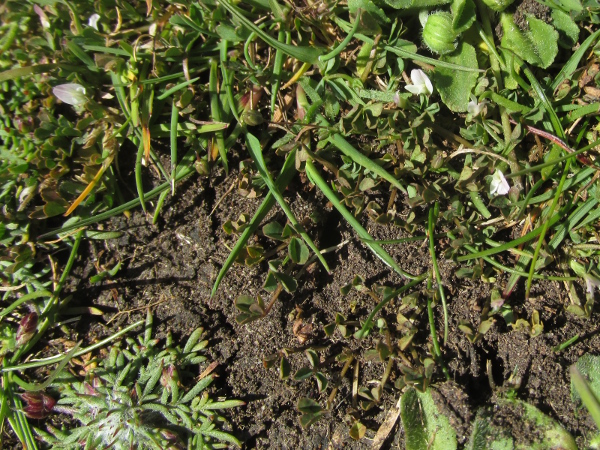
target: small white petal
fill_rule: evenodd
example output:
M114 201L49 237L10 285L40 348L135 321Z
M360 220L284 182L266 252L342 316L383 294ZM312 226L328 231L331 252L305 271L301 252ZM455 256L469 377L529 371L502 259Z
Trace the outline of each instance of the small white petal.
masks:
M510 187L506 179L501 171L497 169L492 178L490 186L490 195L494 196L495 195L505 195L509 193Z
M82 105L87 102L86 92L86 88L76 83L68 83L53 87L53 94L59 99L65 103L76 106Z
M97 30L98 30L98 26L97 24L100 18L100 15L96 13L90 16L88 20L88 25L93 28Z
M588 273L584 274L584 276L586 284L586 289L589 294L593 294L595 288L596 288L600 287L600 279L599 279L592 275Z
M411 72L411 77L412 85L407 85L406 89L410 92L417 95L423 94L427 95L431 95L433 92L433 87L431 81L423 71L419 69L413 69Z
M148 32L151 37L154 37L156 34L157 29L157 25L156 23L152 23L149 28L149 32Z
M407 90L413 94L418 95L426 93L426 89L425 87L421 85L417 85L413 84L414 85L409 85L405 86L406 90Z
M467 112L474 117L480 115L484 109L485 105L487 104L486 100L485 100L480 103L477 102L473 100L468 103L467 108Z

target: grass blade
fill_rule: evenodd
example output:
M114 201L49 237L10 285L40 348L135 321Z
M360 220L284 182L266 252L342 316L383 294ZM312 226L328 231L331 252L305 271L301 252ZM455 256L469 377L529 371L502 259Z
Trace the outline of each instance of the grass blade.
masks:
M597 30L584 41L579 47L571 56L567 62L563 65L561 70L554 80L550 87L553 91L569 76L576 70L579 63L582 57L584 56L588 49L593 43L600 35L600 30Z
M386 250L374 241L367 231L350 212L339 200L336 195L320 175L311 160L307 160L306 165L306 173L310 180L318 187L337 210L341 213L344 218L354 229L358 235L374 254L386 264L392 268L400 275L410 280L420 280L425 279L421 276L416 276L404 271L400 267L389 254Z
M430 208L428 218L429 249L432 261L433 271L438 285L438 289L443 308L444 316L444 344L445 346L448 338L448 314L447 303L436 256L434 239L435 231L435 221L437 220L437 216L439 212L439 204L436 202L434 206Z
M329 272L331 272L324 258L310 237L304 230L302 226L297 220L277 187L268 171L262 155L262 151L260 143L257 138L250 133L246 135L249 151L263 179L269 188L275 198L280 205L294 229L300 234L306 243L317 256L324 268Z
M319 57L322 53L322 49L317 47L297 46L283 43L272 37L262 30L246 17L239 9L228 2L228 0L222 0L218 3L223 6L227 11L235 17L247 28L255 33L259 37L269 45L300 61L307 63L314 64L318 62Z
M392 175L382 167L357 150L345 139L339 133L335 133L327 138L327 140L355 162L365 168L373 172L390 183L404 193L407 193L405 187ZM322 116L321 120L327 127L329 125Z
M218 91L218 74L217 76L218 65L217 61L213 60L210 67L209 88L211 111L211 119L216 122L221 122L222 118L221 104ZM215 132L215 139L217 148L226 173L228 173L228 164L223 131L221 130ZM209 149L209 158L211 157L212 149Z
M211 298L215 295L222 280L251 236L255 233L262 221L275 204L276 202L275 198L271 192L268 192L265 198L247 226L238 239L234 247L229 254L216 279L211 292ZM295 173L295 157L296 151L292 150L286 159L280 174L274 182L281 191L288 185Z

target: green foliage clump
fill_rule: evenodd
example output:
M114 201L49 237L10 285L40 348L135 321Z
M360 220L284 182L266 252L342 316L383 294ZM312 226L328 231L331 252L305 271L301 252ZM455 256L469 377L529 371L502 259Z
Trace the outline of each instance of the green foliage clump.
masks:
M54 384L60 392L60 398L54 407L55 411L70 415L80 423L78 427L60 430L48 425L50 433L37 430L42 437L56 448L78 449L84 444L85 448L142 449L159 449L183 445L187 448L202 449L227 447L227 443L239 446L241 442L229 433L221 430L218 425L225 420L218 411L243 405L243 401L235 400L213 401L205 390L214 380L214 375L205 376L188 390L184 389L185 382L190 376L186 369L207 360L201 353L209 343L201 338L204 330L200 327L190 336L183 349L175 345L169 335L165 346L159 346L159 340L151 338L151 317L148 313L145 335L137 340L127 339L127 348L112 347L108 357L100 360L97 368L91 370L83 381L67 373L63 374Z

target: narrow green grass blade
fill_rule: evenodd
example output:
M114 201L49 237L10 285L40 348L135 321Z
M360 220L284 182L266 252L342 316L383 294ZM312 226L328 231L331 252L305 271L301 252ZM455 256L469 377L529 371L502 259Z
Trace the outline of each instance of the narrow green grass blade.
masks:
M276 203L276 199L271 192L268 192L260 206L238 239L234 247L229 254L216 279L211 292L211 298L215 295L221 282L241 251L244 247L249 239L257 230L263 220ZM276 186L282 191L290 182L295 173L295 158L296 150L293 150L287 157L281 170L280 174L275 181Z
M554 234L554 235L548 244L548 248L550 252L555 252L569 232L575 228L588 214L593 208L596 208L599 202L595 195L595 188L593 193L590 189L590 195L587 200L576 209L561 225Z
M277 103L277 98L281 84L281 77L283 65L284 57L284 52L278 49L275 54L272 76L272 84L273 88L271 94L271 103L270 107L271 111L271 120L274 120L274 115L275 107ZM284 41L289 44L291 40L291 33L280 30L278 34L278 41L284 43Z
M24 295L15 301L9 306L5 308L0 311L0 319L14 310L24 303L40 297L50 297L53 295L49 291L44 290L40 291L35 291Z
M23 404L18 396L11 396L13 405L14 405L13 411L7 414L7 418L11 427L21 442L24 448L28 450L30 449L34 450L38 449L36 441L26 417L22 410Z
M83 50L77 43L72 40L68 40L66 44L67 49L84 63L87 69L94 72L98 72L99 70L95 64L92 58L86 53Z
M179 116L179 110L174 101L172 105L171 116L170 137L171 155L171 159L170 163L171 167L171 180L172 186L171 191L174 196L175 189L175 176L177 164L177 128Z
M584 41L578 49L574 52L566 63L562 67L562 68L550 87L553 91L568 77L576 70L582 57L583 57L589 48L600 35L600 30L597 30Z
M598 170L589 166L578 172L574 177L568 179L563 188L566 190L581 183L588 178L589 178ZM527 204L538 204L549 200L555 195L556 187L546 192L530 199ZM557 163L568 159L572 154L557 160ZM516 203L517 206L521 207L526 204L524 200ZM506 179L516 175L516 173L505 174ZM521 171L521 175L525 173L525 171Z
M501 271L520 276L518 277L528 276L527 272L511 268L501 264L492 258L488 256L483 256L482 259ZM555 281L574 281L578 279L578 277L553 276L547 275L541 275L535 274L534 279L546 280ZM464 248L473 253L478 252L475 248L469 245L465 244ZM457 239L450 233L448 233L448 237L453 240Z
M209 89L211 112L211 119L216 122L221 122L222 118L221 104L218 91L218 64L216 60L212 60L210 68ZM228 164L223 131L215 131L215 137L216 143L220 157L226 173L228 173ZM209 147L209 153L211 151Z
M571 376L571 380L584 405L585 405L597 426L600 427L600 402L596 397L585 378L581 374L575 365L572 365L569 371Z
M534 272L536 267L536 263L546 234L550 226L550 221L547 220L541 227L541 231L534 253L530 268L529 275L527 280L525 296L528 300ZM570 164L572 160L570 158L566 163L563 173L554 198L552 204L550 205L549 212L547 217L552 215L559 202L560 197L562 196L564 184L569 173Z
M62 371L68 362L72 359L74 355L78 350L81 345L82 341L78 341L73 348L69 350L66 354L62 356L62 359L56 368L44 382L40 384L34 384L25 382L21 380L16 376L14 376L13 381L26 391L34 392L38 391L45 390Z
M383 168L360 152L356 149L345 139L339 133L334 133L327 138L327 140L355 162L361 166L373 172L390 183L404 193L408 193L405 188L396 178ZM321 116L321 120L326 126L330 125Z
M159 100L163 100L167 98L176 92L188 86L189 85L194 83L200 79L200 77L195 77L197 78L194 78L178 84L169 89L156 98Z
M435 231L435 223L439 210L439 204L436 202L434 206L430 208L428 216L429 249L432 261L433 270L438 286L438 290L443 307L444 317L444 344L445 346L448 338L448 314L447 303L436 256L434 239Z
M91 45L83 45L83 49L96 52L103 54L111 54L121 56L128 58L131 57L130 53L125 50L116 48L112 48L103 46ZM140 53L137 57L149 57L149 54Z
M146 320L140 320L96 343L83 349L79 350L72 355L72 357L79 357L104 346L126 334L130 331L146 323ZM25 363L1 368L0 373L3 373L15 371L21 371L32 368L41 367L57 363L61 361L64 358L65 354L60 354L54 356L41 359L35 359Z
M107 211L86 219L81 220L70 225L55 229L38 236L38 239L45 239L60 234L70 232L78 228L87 226L104 220L132 209L141 204L139 197L126 203ZM186 154L178 166L176 177L176 181L180 181L196 172L193 165L196 159L196 155L194 150L190 150ZM161 194L162 192L171 188L171 182L166 182L144 194L144 199L149 200Z
M316 47L298 46L290 45L280 42L262 30L251 21L236 7L230 4L228 0L222 0L218 3L224 7L227 11L235 17L247 28L255 33L259 37L269 45L280 50L286 54L306 63L315 64L318 62L319 57L322 53L321 49Z
M164 204L165 199L169 192L168 190L164 190L159 196L153 217L153 219L152 224L155 225L158 221L159 216L161 211ZM174 181L171 183L174 184Z
M226 97L229 104L229 109L238 123L241 124L241 119L238 112L233 91L233 87L231 82L234 78L234 73L227 69L228 53L228 41L223 40L219 43L220 57L220 65ZM226 143L226 147L228 147L227 142Z
M467 67L431 58L412 52L406 50L400 47L385 45L384 49L399 56L413 60L429 64L436 67L441 67L460 71L473 72L479 72L483 74L484 70ZM347 33L351 32L353 25L346 21L337 17L334 20L339 27L345 32ZM368 44L374 44L374 40L367 36L357 32L354 37Z
M56 68L61 67L65 67L64 65L54 64L38 64L40 65L20 67L6 70L0 73L0 83L11 79L19 78L36 74L48 72Z
M329 274L330 270L324 258L308 234L304 230L302 226L297 220L273 180L267 169L262 153L262 149L260 143L257 138L250 133L247 133L246 137L248 145L248 149L258 169L261 176L267 185L269 189L283 210L295 230L299 233L306 243L317 256L319 260Z
M492 255L511 249L529 241L541 234L543 228L539 227L519 238L496 247L466 255L460 256L456 260L460 262ZM566 212L566 208L565 208L556 214L550 219L545 222L549 227L552 226L562 218Z
M546 95L543 89L529 68L522 62L523 73L524 72L542 105L549 116L551 122L555 133L560 139L565 140L565 135L563 127L550 101Z
M334 49L332 51L325 55L320 56L319 59L322 63L330 60L334 58L342 52L350 42L354 36L358 29L361 19L362 14L362 10L359 9L354 21L354 24L344 40Z
M354 338L361 340L365 335L372 327L373 320L376 314L390 301L395 298L399 295L412 287L416 286L420 283L426 278L427 274L424 274L411 281L407 284L387 295L376 306L367 318L360 330L354 334Z
M494 92L490 92L490 97L493 102L505 108L509 113L518 112L523 114L527 114L531 109L531 108L521 105L518 103L508 99Z
M137 150L135 165L135 177L136 187L138 195L143 211L147 214L144 195L142 175L142 161L144 157L144 148L143 141L139 138L138 152Z
M337 210L341 213L344 218L352 227L356 232L359 238L365 240L363 241L372 252L386 264L402 276L410 280L425 279L418 276L416 276L404 271L400 267L389 254L386 250L374 241L367 231L350 212L339 200L336 195L320 175L311 160L307 160L306 165L306 173L310 180L318 187Z

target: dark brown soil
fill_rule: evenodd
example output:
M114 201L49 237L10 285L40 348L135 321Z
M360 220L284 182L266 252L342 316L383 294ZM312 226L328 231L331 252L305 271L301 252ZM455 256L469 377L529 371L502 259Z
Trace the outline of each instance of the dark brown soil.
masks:
M353 410L352 369L340 380L341 365L332 358L344 351L351 351L360 363L359 386L372 387L369 381L381 379L385 364L365 359L365 351L374 347L376 336L359 341L336 334L328 339L322 326L333 321L337 312L351 319L363 321L376 304L370 296L354 291L343 297L339 289L360 275L369 289L377 285L399 286L406 283L366 249L319 193L304 190L299 182L285 194L300 220L317 212L322 219L307 230L322 249L349 240L339 251L327 255L331 276L316 264L300 278L296 294L282 293L267 318L243 326L236 323L235 298L242 295L270 297L261 287L267 270L266 262L253 267L233 266L213 300L209 295L216 276L236 238L223 232L222 225L228 220L236 220L241 213L253 214L261 200L243 198L236 189L226 192L238 176L234 170L229 176L217 175L212 181L195 178L179 186L175 198L166 206L157 225L137 210L129 220L122 215L103 226L124 232L120 240L90 243L83 250L71 289L76 304L95 306L105 311L104 324L80 322L77 331L91 341L143 317L147 306L153 311L160 337L168 330L183 339L199 326L205 327L210 343L209 358L219 363L219 380L213 386L213 395L244 400L248 405L228 412L234 434L249 448L305 449L370 448L372 438L390 410L397 402L401 393L392 384L401 375L395 363L380 405L367 411ZM446 382L438 366L433 377L436 401L456 429L460 444L465 444L471 431L471 423L479 408L490 404L510 377L521 379L518 396L562 423L579 441L594 428L586 413L575 411L570 395L568 367L586 352L598 353L600 343L595 324L597 313L590 320L578 318L564 311L569 301L565 286L557 282L535 283L530 301L524 303L522 291L512 295L510 301L517 316L530 320L533 310L539 311L545 332L537 338L508 327L500 316L483 339L473 345L456 326L463 319L477 327L492 286L502 289L507 279L499 279L493 284L455 278L457 264L439 258L449 309L449 338L442 352L452 380ZM264 369L263 358L286 349L301 349L318 346L330 387L320 396L315 381L282 381L276 368ZM430 269L431 261L425 243L386 246L393 257L406 270L417 275ZM301 428L296 404L301 397L311 397L324 405L333 383L340 382L331 413L306 430ZM414 322L420 329L414 339L417 359L426 354L430 340L426 312L422 309ZM93 286L87 281L96 271L93 264L110 267L120 260L124 266L115 278ZM400 300L390 302L378 317L385 317L394 338L398 338L396 318ZM378 239L401 237L403 231L366 222L367 229ZM349 436L355 416L368 428L366 437L356 443ZM383 448L403 448L403 431L398 423ZM304 324L309 324L306 342L301 343L292 329L299 314ZM308 362L302 352L288 351L293 373ZM553 347L577 334L583 339L559 354ZM435 308L439 336L443 327L441 306ZM285 217L276 206L269 216L285 223ZM268 249L275 247L272 241L255 237ZM396 206L401 214L404 207L399 198ZM446 243L440 242L437 251L439 255ZM489 377L485 366L489 362L491 369Z

